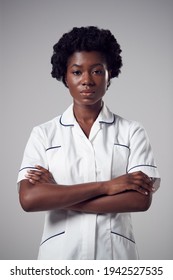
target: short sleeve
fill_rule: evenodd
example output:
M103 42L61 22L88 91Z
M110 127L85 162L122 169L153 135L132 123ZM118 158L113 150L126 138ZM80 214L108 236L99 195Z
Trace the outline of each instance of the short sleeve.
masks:
M156 163L154 159L154 158L151 146L149 140L148 136L145 130L139 123L135 122L134 122L131 128L130 133L130 151L128 167L127 173L128 172L142 171L154 180L154 186L156 190L159 188L160 184L160 177Z
M40 165L44 167L44 168L48 168L48 167L45 150L44 136L41 129L39 127L35 127L32 131L28 141L26 145L25 149L21 166L19 171L17 180L18 186L19 189L19 184L21 180L26 179L25 176L26 172L31 169L35 169L35 165Z

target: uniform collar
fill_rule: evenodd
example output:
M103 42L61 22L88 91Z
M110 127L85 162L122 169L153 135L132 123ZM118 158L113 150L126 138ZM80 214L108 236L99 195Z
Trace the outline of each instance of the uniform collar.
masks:
M103 102L103 106L102 109L99 114L96 120L97 123L113 124L115 121L115 116ZM63 126L74 126L76 122L76 120L73 111L73 105L72 103L62 115L61 114L60 120L60 124Z

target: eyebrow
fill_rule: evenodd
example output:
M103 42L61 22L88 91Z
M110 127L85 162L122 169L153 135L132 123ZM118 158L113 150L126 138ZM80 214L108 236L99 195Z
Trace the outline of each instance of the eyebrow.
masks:
M102 67L105 66L101 63L95 63L97 64L93 64L89 67L93 68L91 67L102 66ZM70 66L70 68L75 67L82 67L82 65L74 64Z

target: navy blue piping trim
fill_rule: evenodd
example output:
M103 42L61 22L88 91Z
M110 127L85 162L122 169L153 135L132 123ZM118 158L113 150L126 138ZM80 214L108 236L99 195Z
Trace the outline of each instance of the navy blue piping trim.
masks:
M62 123L62 116L61 116L59 121L61 125L66 127L73 126L75 125L73 124L67 124L67 125Z
M99 123L112 124L115 122L115 115L113 115L114 117L112 122L100 121L99 122Z
M25 169L38 169L36 167L32 167L28 166L29 167L24 167L19 170L19 172Z
M114 143L114 145L121 146L126 148L130 150L131 149L127 146L123 144Z
M133 169L137 167L146 166L156 168L158 167L153 165L148 165L142 164L141 165L137 165L131 168L126 172L128 172Z
M53 146L55 147L50 147L45 150L47 151L53 149L60 148L62 146Z
M134 243L135 245L135 241L131 239L126 237L127 236L124 236L121 234L111 231L112 234L115 234L124 238Z
M48 238L41 243L40 246L50 239L54 238L55 237L61 235L65 233L65 231L62 232L57 234L56 234Z

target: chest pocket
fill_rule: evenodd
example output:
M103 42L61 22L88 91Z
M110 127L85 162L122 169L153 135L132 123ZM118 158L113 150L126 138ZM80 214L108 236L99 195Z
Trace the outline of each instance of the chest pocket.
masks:
M114 178L122 175L127 173L128 162L130 151L129 147L125 145L121 144L117 144L115 143L113 147L112 167L112 178Z

